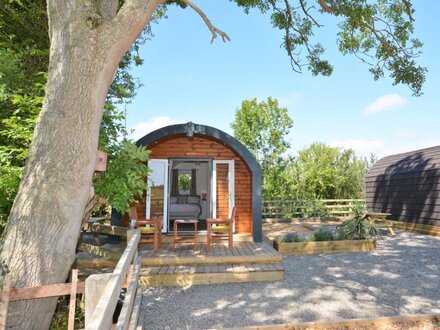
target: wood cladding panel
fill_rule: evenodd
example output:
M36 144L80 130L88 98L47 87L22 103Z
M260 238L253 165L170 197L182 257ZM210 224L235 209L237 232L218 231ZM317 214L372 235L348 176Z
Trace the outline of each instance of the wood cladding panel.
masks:
M402 154L386 157L378 161L371 169L366 176L365 181L365 190L367 207L370 211L391 213L391 219L415 223L428 224L440 226L440 146L424 149Z
M252 173L243 160L223 143L212 138L195 136L194 137L180 136L174 136L169 138L158 141L147 148L151 150L150 158L166 159L173 158L210 158L216 160L234 160L235 172L235 204L237 208L236 232L241 233L252 233ZM145 203L142 208L145 215ZM219 210L216 214L220 215ZM224 212L223 208L220 212Z
M216 196L216 210L217 218L222 218L226 219L229 218L229 191L228 168L228 164L217 164L217 178L216 189L217 189Z

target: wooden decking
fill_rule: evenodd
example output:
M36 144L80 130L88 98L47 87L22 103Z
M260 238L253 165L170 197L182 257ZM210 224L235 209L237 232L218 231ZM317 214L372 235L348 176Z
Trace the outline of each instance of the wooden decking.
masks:
M198 243L195 249L194 243L178 243L175 252L172 248L172 243L163 243L159 251L154 252L151 244L139 244L139 255L142 260L142 269L139 280L139 284L145 287L152 286L179 286L258 281L269 281L282 280L284 276L284 270L282 264L282 255L266 243L242 242L235 242L232 251L222 244L214 244L209 252L205 243ZM101 255L106 259L83 259L77 260L77 266L84 269L98 266L105 267L111 267L113 261L108 258L117 258L118 251L123 249L124 245L106 244L100 247L92 247L89 252Z
M233 250L229 250L225 244L214 244L209 252L205 243L198 243L196 249L194 249L194 244L188 243L182 243L177 246L176 251L173 251L171 243L162 244L161 249L156 253L152 250L150 245L139 245L139 252L142 257L142 262L143 266L175 265L183 264L187 265L206 264L222 264L229 263L233 264L248 263L278 263L282 261L282 256L274 249L266 243L242 242L235 242Z
M215 244L209 252L205 243L198 243L194 250L194 244L188 243L179 244L175 251L172 250L172 244L164 244L161 250L155 253L148 247L140 246L139 252L142 257L143 268L139 282L143 287L154 286L173 286L204 285L218 283L228 283L258 281L267 281L282 280L284 276L281 254L265 243L241 242L236 242L233 249L229 250L225 244Z

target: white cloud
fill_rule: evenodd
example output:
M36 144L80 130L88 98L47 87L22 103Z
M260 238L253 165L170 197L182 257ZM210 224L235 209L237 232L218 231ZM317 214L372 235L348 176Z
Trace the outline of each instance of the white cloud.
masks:
M357 155L362 156L368 156L373 153L377 155L382 153L385 145L383 141L377 140L369 140L351 139L353 140L334 141L329 143L331 146L344 148L345 149L353 149Z
M362 112L366 115L371 115L397 109L404 107L408 101L406 99L398 94L389 94L380 97L366 107Z
M135 131L131 134L131 138L136 141L145 135L157 129L167 126L176 124L183 123L183 121L171 119L171 118L164 116L160 116L162 117L155 117L145 122L139 122L133 125L132 129Z

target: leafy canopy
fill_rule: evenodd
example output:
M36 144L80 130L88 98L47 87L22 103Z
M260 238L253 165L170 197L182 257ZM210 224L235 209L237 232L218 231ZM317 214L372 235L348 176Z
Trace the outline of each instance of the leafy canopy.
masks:
M326 145L322 143L314 143L299 152L293 163L292 173L296 186L297 193L302 195L307 198L320 199L363 198L363 186L364 176L375 160L374 157L370 160L357 157L352 149L346 150Z
M279 106L277 100L269 97L266 101L259 102L256 98L243 101L240 108L236 110L234 122L231 125L234 131L234 136L250 150L263 168L274 164L277 158L283 154L290 146L289 142L285 139L288 133L293 124L293 120L289 117L287 108Z
M264 13L269 11L273 26L284 32L282 43L290 59L293 70L300 72L305 66L315 75L321 74L327 76L333 72L333 67L324 57L325 47L320 43L314 41L318 28L324 27L319 23L320 14L329 14L336 17L339 29L337 42L341 53L354 55L367 64L375 80L387 74L393 79L394 84L407 84L415 96L419 96L422 92L422 87L425 80L426 68L417 65L416 60L421 52L422 42L413 36L414 28L414 9L410 0L378 0L374 1L360 0L318 0L314 1L298 0L234 0L236 4L244 8L246 13L255 8Z
M18 189L23 167L24 167L36 122L41 109L45 91L49 61L49 46L48 27L46 1L42 0L33 1L29 0L11 1L0 6L0 165L0 234L2 231ZM109 169L117 168L116 164L121 161L120 157L127 157L126 175L143 175L145 170L137 172L139 167L135 164L131 167L130 159L134 157L143 161L147 158L148 153L143 149L143 155L139 156L139 150L134 146L129 147L127 141L121 143L120 138L126 135L125 126L123 125L124 113L115 105L130 102L140 84L130 73L131 66L142 62L138 54L139 45L145 42L152 35L148 25L143 34L126 54L121 61L114 80L109 91L104 109L100 133L99 148L109 153ZM113 187L114 192L120 191L122 196L126 194L122 189L137 191L137 184L131 185L132 181L126 178L126 184L120 187L105 182L109 176L98 175L94 181L104 180L100 186ZM102 197L111 200L112 193L107 189ZM118 207L122 204L118 200Z

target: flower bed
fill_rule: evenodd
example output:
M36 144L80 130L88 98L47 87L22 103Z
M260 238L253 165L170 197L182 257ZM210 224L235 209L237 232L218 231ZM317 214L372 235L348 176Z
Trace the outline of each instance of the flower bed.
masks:
M372 239L367 239L365 240L348 240L326 241L293 242L286 243L275 241L273 243L274 248L284 255L314 254L321 253L350 252L365 252L372 251L376 249L376 240Z
M340 237L337 232L333 232L329 230L319 229L310 236L298 234L296 233L288 234L274 241L273 244L274 248L284 255L293 254L306 254L323 253L346 252L353 252L372 251L376 249L376 240L372 239L347 240Z

